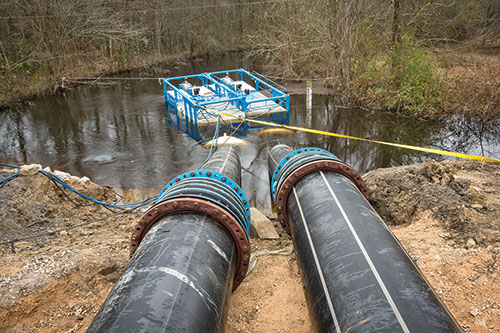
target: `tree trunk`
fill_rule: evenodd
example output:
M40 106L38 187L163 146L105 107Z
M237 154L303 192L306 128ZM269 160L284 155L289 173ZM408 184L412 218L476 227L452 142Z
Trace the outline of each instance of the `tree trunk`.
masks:
M401 35L400 37L401 32L400 17L401 4L401 0L392 0L393 4L393 13L392 34L392 48L394 49L396 46L401 40Z

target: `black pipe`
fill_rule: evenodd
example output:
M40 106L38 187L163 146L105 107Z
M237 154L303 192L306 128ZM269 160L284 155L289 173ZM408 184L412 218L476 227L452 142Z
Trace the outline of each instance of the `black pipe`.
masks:
M327 153L316 148L306 148L293 152L290 147L279 145L270 150L269 163L278 214L281 222L288 228L293 239L310 314L316 330L326 332L461 332L459 326L431 288L418 269L363 195L366 189L360 177L355 171L332 155L328 158ZM298 166L291 172L286 164Z
M219 151L204 163L200 169L211 170L228 176L239 185L241 185L241 168L240 161L238 155L234 151L235 148L231 145L229 145L220 147Z
M249 224L246 201L239 185L241 174L239 158L231 147L221 147L204 166L204 170L196 170L180 175L172 180L161 193L156 203L141 219L132 235L131 248L132 258L88 329L88 332L216 332L223 331L227 317L227 308L231 293L244 278L249 258L249 245L247 235Z
M282 144L277 144L269 151L268 158L268 169L270 176L272 176L278 165L283 159L293 151L292 148L286 145Z

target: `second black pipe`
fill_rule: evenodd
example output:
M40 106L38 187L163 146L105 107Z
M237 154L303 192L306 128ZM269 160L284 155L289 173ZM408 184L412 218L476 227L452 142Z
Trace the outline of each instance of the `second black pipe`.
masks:
M354 170L327 152L314 148L309 148L293 151L289 146L279 145L270 150L269 166L279 219L289 230L296 250L310 315L318 332L459 332L460 328L398 242L364 197L366 189L361 179Z

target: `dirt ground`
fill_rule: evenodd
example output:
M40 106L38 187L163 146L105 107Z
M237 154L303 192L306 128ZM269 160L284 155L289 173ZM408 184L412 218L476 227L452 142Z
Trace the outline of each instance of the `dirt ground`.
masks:
M0 294L0 331L13 332L83 332L90 323L128 261L128 243L131 231L140 217L141 212L112 216L103 220L98 220L112 213L69 192L65 194L43 175L28 173L0 186ZM500 165L475 162L429 162L420 164L372 171L365 176L371 195L372 202L466 332L500 332L500 296L499 273L500 233ZM232 296L227 325L227 332L311 332L311 327L291 239L276 225L281 238L277 240L252 240L253 269ZM97 186L89 180L64 175L69 184L87 195L106 202L115 202L119 197L112 188ZM0 168L0 180L13 173L9 170ZM13 242L7 241L31 235L39 235L32 239ZM89 223L83 226L71 228L82 223ZM54 234L41 236L49 231Z
M432 160L423 163L400 167L374 170L363 176L370 192L370 201L416 263L432 286L464 329L473 332L500 332L500 165L496 163L484 163L472 161L447 161L439 163Z

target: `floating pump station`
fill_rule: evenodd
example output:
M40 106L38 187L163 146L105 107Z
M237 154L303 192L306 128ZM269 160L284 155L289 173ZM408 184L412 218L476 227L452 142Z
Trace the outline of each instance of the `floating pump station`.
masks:
M231 132L237 129L238 134L245 136L249 128L264 128L260 126L250 126L245 120L249 118L269 121L279 124L288 124L289 120L290 97L286 92L285 88L255 71L249 72L243 69L230 70L167 78L162 78L167 120L169 124L183 131L196 140L204 140L203 133L212 133L212 129L221 128L221 132Z

